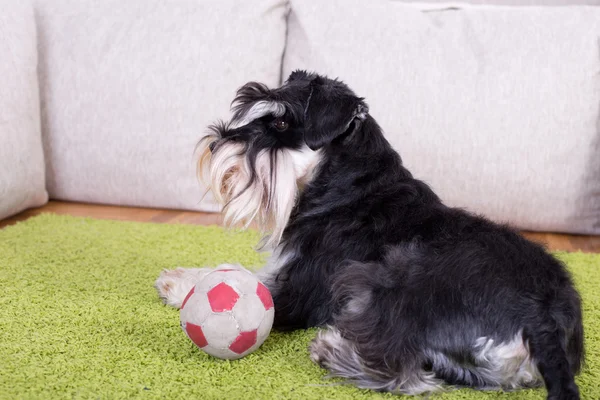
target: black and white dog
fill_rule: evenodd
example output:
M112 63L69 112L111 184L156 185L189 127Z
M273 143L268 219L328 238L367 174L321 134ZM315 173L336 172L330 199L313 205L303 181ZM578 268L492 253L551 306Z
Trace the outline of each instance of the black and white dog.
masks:
M584 345L580 298L565 267L539 246L528 241L508 227L444 204L426 184L412 177L368 110L367 104L341 81L302 71L294 71L280 88L272 89L253 81L240 88L234 101L232 121L212 126L212 132L201 140L200 168L207 174L214 196L224 204L225 220L232 225L255 222L268 233L261 245L272 254L266 266L258 273L273 295L275 306L275 330L323 327L309 347L311 358L334 376L342 377L363 388L407 394L429 393L447 386L510 390L545 385L549 399L579 399L579 393L574 378L583 363ZM191 287L208 270L180 268L163 272L156 282L157 291L166 303L178 308Z

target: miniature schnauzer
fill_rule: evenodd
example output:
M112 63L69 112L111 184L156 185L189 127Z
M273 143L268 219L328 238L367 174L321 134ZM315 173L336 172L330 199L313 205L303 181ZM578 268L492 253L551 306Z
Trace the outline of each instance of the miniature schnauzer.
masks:
M309 347L311 359L330 372L330 376L341 377L359 387L402 394L421 394L452 387L507 390L545 386L549 399L579 399L579 391L574 379L584 360L584 339L580 297L565 266L541 247L527 240L509 227L443 203L428 185L412 176L371 115L365 101L340 80L304 71L294 71L281 87L273 89L252 81L237 90L231 122L215 124L200 142L199 172L205 175L217 200L222 202L225 222L232 225L256 223L265 233L260 249L271 252L268 263L256 274L271 290L275 305L274 330L322 327ZM179 268L163 272L154 284L165 303L178 308L189 290L209 270Z

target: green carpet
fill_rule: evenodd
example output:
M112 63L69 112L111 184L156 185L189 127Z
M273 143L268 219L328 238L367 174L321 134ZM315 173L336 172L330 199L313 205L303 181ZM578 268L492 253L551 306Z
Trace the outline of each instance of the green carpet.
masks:
M0 231L0 399L116 399L120 398L167 399L372 399L400 397L375 393L321 379L325 372L309 361L307 347L316 330L285 334L273 333L258 351L238 361L215 360L195 348L179 327L179 311L162 306L152 286L161 269L177 266L213 266L221 262L234 261L248 266L260 264L261 259L252 249L258 238L256 233L224 232L221 228L107 221L50 215L41 215ZM579 380L583 399L600 399L600 256L560 253L573 272L584 299L588 362ZM544 399L545 391L541 389L507 393L463 390L432 396L441 399Z

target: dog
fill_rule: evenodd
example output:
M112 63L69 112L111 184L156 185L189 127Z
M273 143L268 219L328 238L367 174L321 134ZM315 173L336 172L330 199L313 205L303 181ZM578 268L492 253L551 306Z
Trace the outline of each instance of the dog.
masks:
M464 387L485 390L511 390L545 386L548 399L579 399L575 378L584 363L584 336L580 296L566 267L538 244L528 241L510 227L462 209L446 206L428 185L412 176L370 112L365 99L356 95L343 81L312 72L296 69L278 89L253 81L239 88L233 102L230 122L216 122L199 142L199 172L223 207L224 222L229 226L258 227L265 233L258 249L271 253L267 263L256 274L270 289L275 305L274 330L320 328L308 349L311 359L329 372L328 376L339 377L363 389L412 395ZM190 288L210 270L205 268L164 270L154 284L165 304L179 308Z

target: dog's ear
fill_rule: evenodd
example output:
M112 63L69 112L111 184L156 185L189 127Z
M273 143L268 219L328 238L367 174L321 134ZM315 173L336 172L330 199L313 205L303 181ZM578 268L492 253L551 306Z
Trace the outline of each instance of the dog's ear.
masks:
M305 111L305 141L310 149L315 150L329 143L348 129L353 120L357 117L363 119L368 111L368 106L364 103L364 99L356 96L346 87L338 82L334 81L327 81L319 77L311 81L311 89Z

